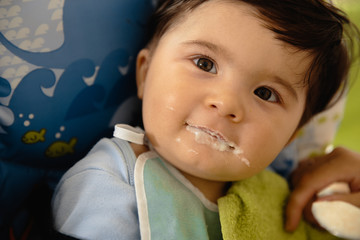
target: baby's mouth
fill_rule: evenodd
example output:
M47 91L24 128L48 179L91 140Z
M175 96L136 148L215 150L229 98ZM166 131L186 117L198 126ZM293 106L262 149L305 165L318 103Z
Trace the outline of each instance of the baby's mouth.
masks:
M248 166L250 165L249 161L245 158L243 156L243 151L238 145L233 142L228 140L224 135L219 132L213 130L205 127L192 125L187 123L186 130L194 134L195 136L195 140L197 143L204 144L209 146L213 149L221 152L228 151L226 152L231 152L237 156Z

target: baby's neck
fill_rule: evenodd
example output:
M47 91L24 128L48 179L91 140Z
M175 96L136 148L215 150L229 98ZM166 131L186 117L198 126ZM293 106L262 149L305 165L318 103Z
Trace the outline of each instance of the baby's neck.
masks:
M136 157L139 157L139 155L150 150L149 149L147 146L143 145L136 144L134 143L130 143L131 146L133 150Z
M225 195L230 185L230 182L212 181L208 180L192 176L192 175L186 173L179 170L183 175L186 179L187 179L197 188L201 191L208 200L216 204L217 204L217 200L221 197ZM143 145L133 144L135 143L130 143L131 146L137 158L140 154L149 151L149 148Z
M198 178L184 172L181 172L184 176L186 178L197 188L201 191L208 200L216 204L217 204L217 200L221 197L225 195L231 183L228 182L214 181Z

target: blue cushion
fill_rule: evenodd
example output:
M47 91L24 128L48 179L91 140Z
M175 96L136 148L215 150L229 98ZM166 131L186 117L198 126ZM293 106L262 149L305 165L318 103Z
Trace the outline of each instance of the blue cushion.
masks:
M136 54L146 41L146 24L154 8L155 0L53 0L17 1L3 0L0 6L0 178L0 226L23 203L35 185L45 182L54 186L62 173L85 154L102 137L111 135L114 123L119 122L132 123L138 120L138 108L136 98L136 88L134 76Z

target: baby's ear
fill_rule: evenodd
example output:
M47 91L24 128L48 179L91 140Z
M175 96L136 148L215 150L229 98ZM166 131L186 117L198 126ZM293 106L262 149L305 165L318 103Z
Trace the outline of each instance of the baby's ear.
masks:
M144 88L146 78L150 60L150 50L148 49L142 49L138 54L137 58L136 67L136 76L137 90L137 94L140 99L142 99L143 98Z

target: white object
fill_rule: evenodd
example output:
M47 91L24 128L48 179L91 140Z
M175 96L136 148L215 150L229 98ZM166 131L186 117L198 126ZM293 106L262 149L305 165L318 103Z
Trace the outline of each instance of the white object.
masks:
M334 194L342 194L349 193L351 192L350 188L348 184L344 182L335 182L326 187L317 194L318 197L322 197Z
M319 201L313 203L312 208L312 212L318 223L332 234L338 237L349 239L358 240L360 239L360 209L346 202L342 201Z
M139 128L135 128L125 124L117 124L114 131L113 136L117 138L122 139L126 141L141 145L144 145L144 137L145 135L143 130Z
M347 239L356 240L360 240L360 208L346 202L342 201L317 201L312 204L312 212L315 218L321 226L335 236ZM337 182L330 185L318 193L318 197L321 197L337 193L350 193L350 189L347 183Z

